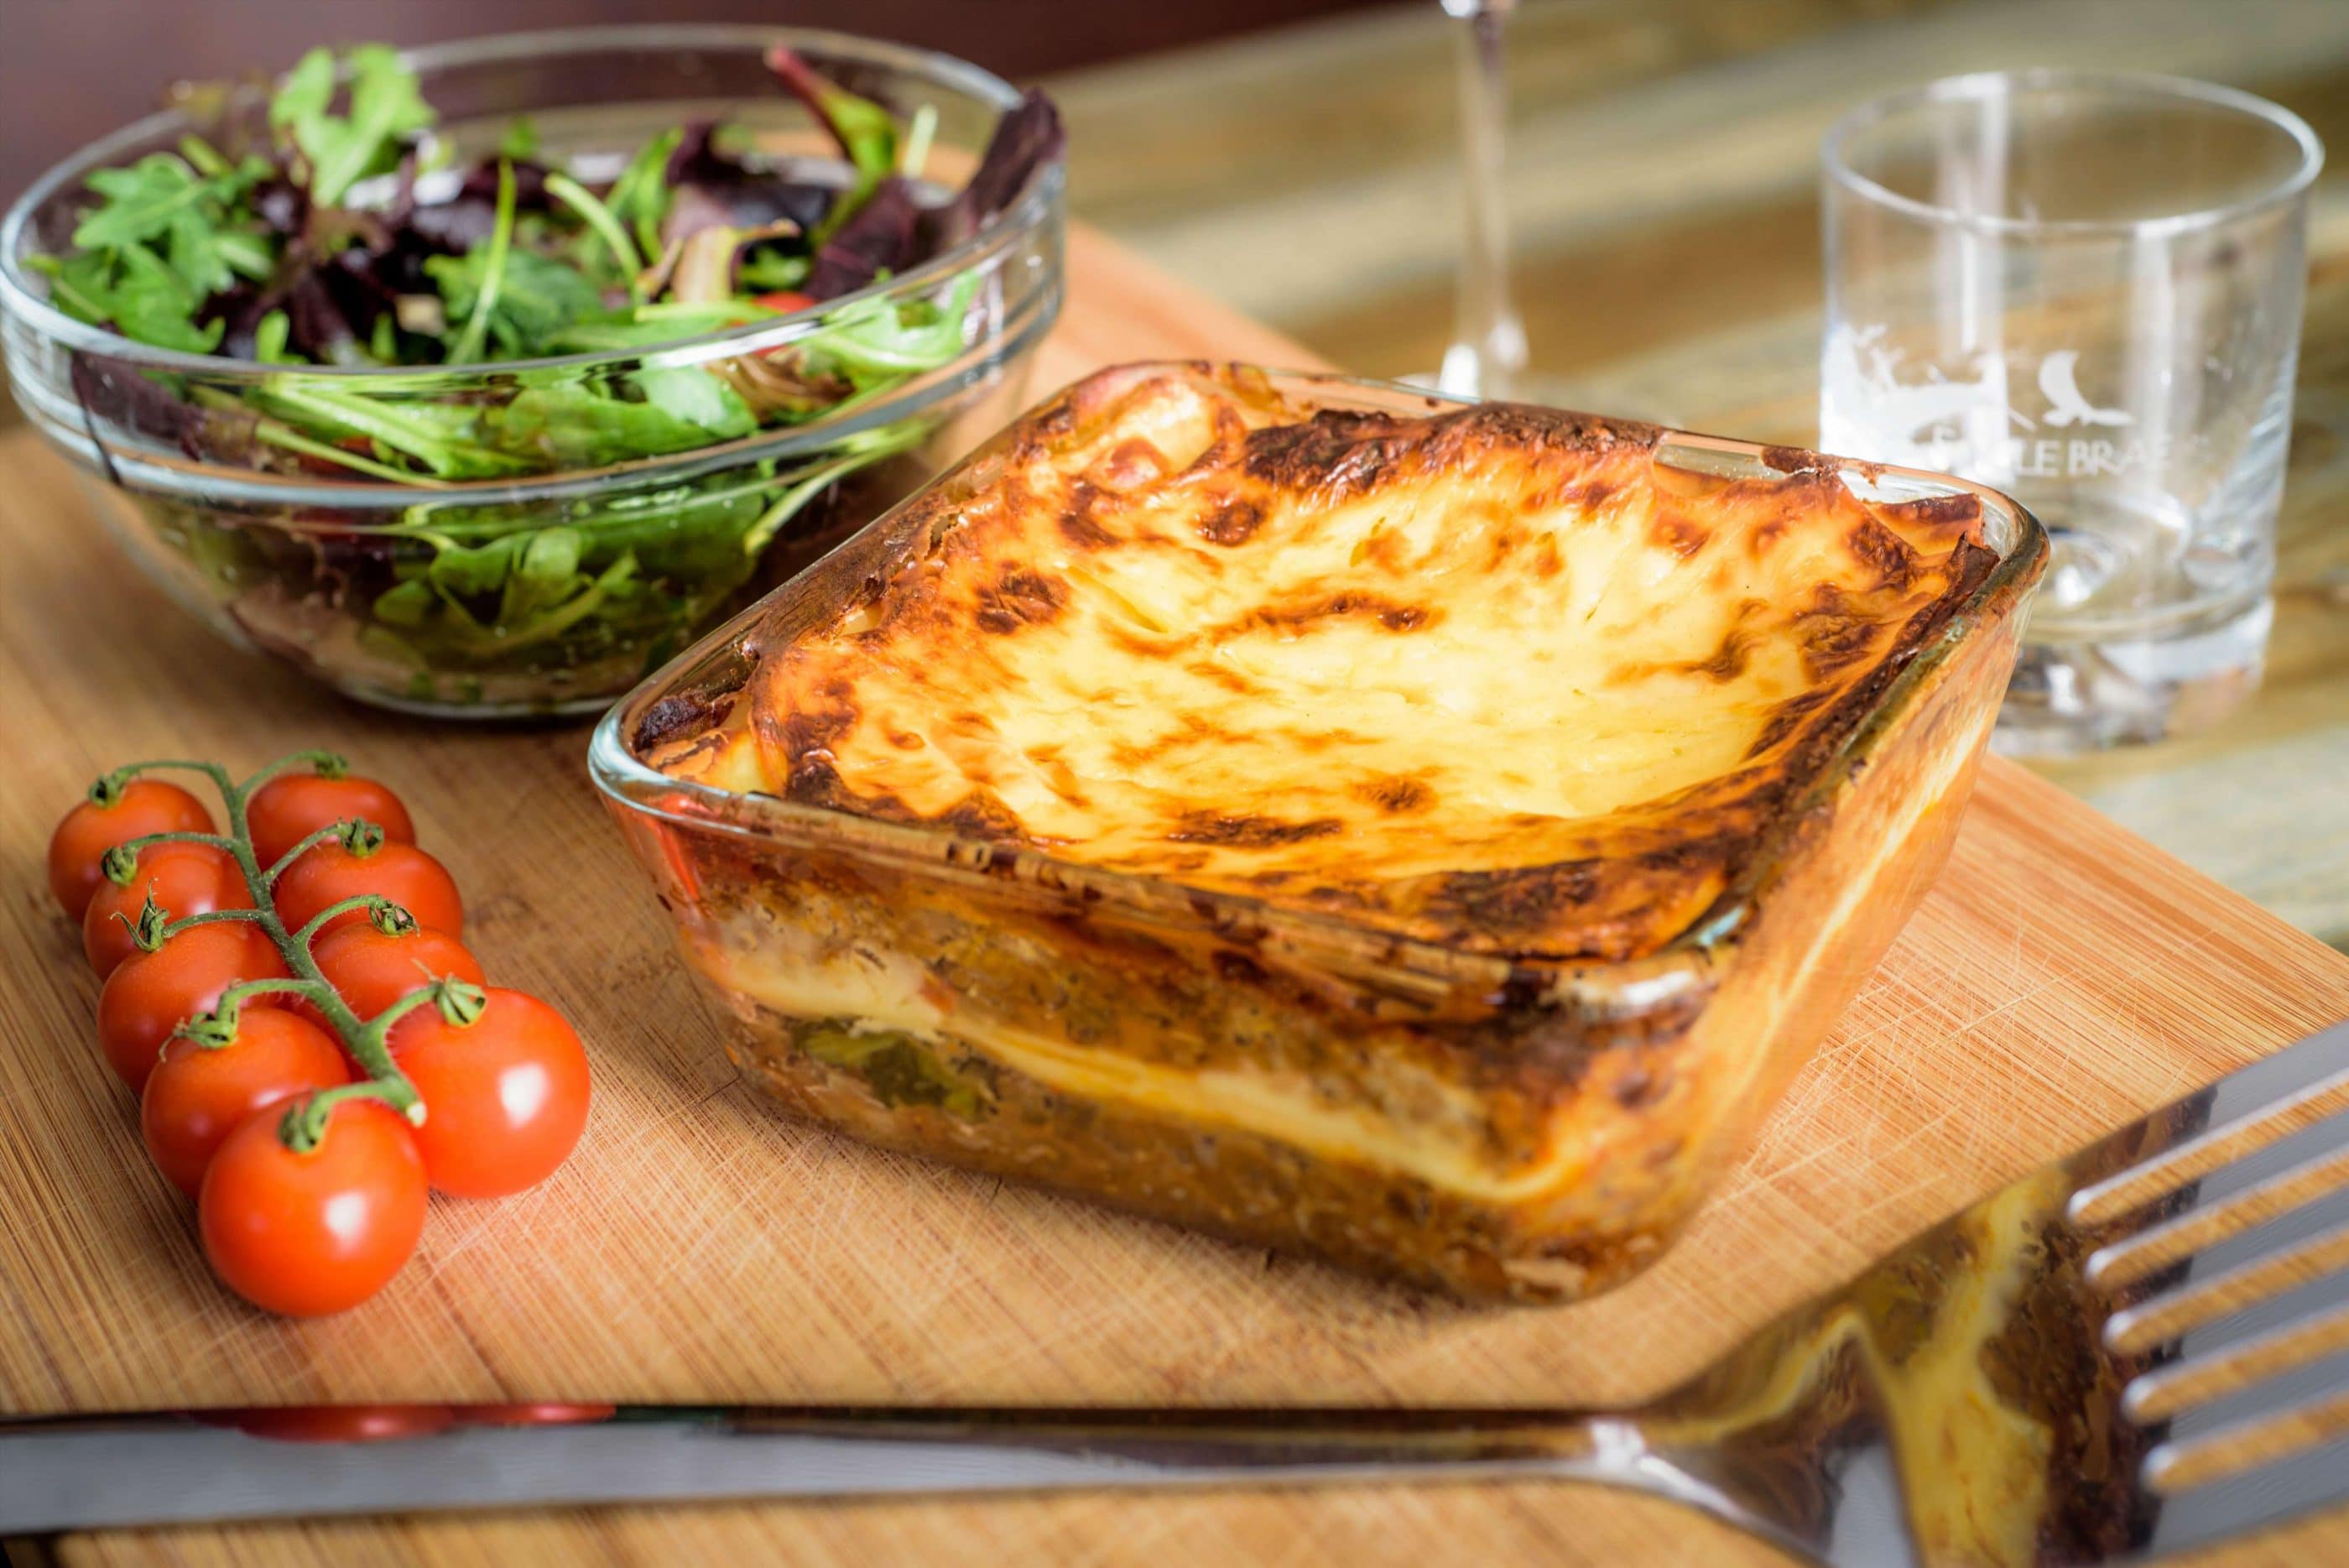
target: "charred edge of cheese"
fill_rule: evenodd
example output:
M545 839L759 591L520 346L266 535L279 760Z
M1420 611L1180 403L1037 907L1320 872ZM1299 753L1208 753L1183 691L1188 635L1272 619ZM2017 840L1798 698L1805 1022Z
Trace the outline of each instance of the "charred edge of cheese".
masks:
M1034 846L1065 858L1342 916L1399 934L1495 953L1617 960L1655 951L1704 914L1903 661L1963 600L1990 567L1972 497L1889 506L1864 503L1824 468L1770 481L1712 479L1657 464L1654 430L1496 404L1417 419L1296 407L1237 375L1185 369L1084 382L999 441L973 483L946 486L928 502L928 546L824 628L763 646L745 722L714 759L725 776L805 804Z
M1478 1122L1471 1090L1454 1085L1433 1085L1458 1114L1404 1121L1360 1104L1333 1104L1310 1078L1252 1069L1186 1070L1062 1040L953 1004L918 959L874 943L835 943L800 925L754 919L688 946L690 959L721 989L787 1016L904 1032L929 1041L951 1040L1072 1097L1126 1104L1190 1126L1226 1127L1288 1144L1319 1158L1354 1162L1481 1203L1503 1207L1528 1203L1568 1189L1602 1169L1622 1141L1639 1137L1640 1123L1604 1096L1572 1096L1551 1119L1534 1159L1506 1162L1465 1130ZM1853 921L1867 917L1877 879L1873 872L1848 878L1801 950L1785 959L1784 981L1757 1000L1754 1014L1735 1021L1740 1035L1768 1041L1791 1026L1800 981ZM1926 771L1883 825L1883 844L1898 846L1961 784L1970 756L1968 748L1937 749ZM1744 1075L1714 1096L1718 1104L1733 1104L1769 1053L1732 1049L1722 1056Z

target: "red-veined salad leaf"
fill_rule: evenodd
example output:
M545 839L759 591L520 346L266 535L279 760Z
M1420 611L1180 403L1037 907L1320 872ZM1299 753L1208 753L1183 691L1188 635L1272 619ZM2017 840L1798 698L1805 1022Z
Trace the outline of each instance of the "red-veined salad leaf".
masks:
M1003 119L968 187L945 197L918 167L929 133L786 51L772 59L777 90L807 106L841 158L766 156L738 127L679 124L647 139L609 179L567 164L521 123L494 142L433 140L434 114L412 69L387 47L305 54L261 113L228 89L195 95L218 113L174 149L92 174L67 250L33 259L59 309L144 344L269 366L240 386L144 369L119 356L77 353L71 384L88 419L214 461L295 474L412 486L398 526L351 532L304 524L294 554L274 554L278 533L189 515L185 542L197 567L233 586L235 617L260 637L300 647L317 618L347 617L357 646L424 671L582 667L626 649L671 649L738 589L800 511L852 473L916 447L931 425L911 417L843 434L812 456L750 456L670 491L582 501L553 523L544 508L467 500L450 486L642 462L815 420L953 363L971 344L982 270L966 267L910 298L842 298L929 264L1013 202L1061 143L1051 107L1034 95ZM789 315L802 318L787 343L693 363L637 365L626 357ZM451 394L438 371L458 364L511 368ZM621 357L606 365L540 367L517 362L593 353ZM379 369L366 379L317 374L321 366Z

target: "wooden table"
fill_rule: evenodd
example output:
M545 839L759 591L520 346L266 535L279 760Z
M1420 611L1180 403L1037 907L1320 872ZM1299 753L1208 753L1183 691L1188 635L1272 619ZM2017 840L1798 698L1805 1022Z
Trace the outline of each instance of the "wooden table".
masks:
M2178 865L2013 766L1991 766L1943 882L1774 1118L1751 1159L1663 1263L1615 1295L1554 1312L1462 1307L874 1152L774 1117L725 1063L652 906L583 776L581 729L438 727L344 705L274 664L229 651L117 563L62 462L22 431L0 437L0 677L11 720L11 773L0 813L0 1412L339 1399L663 1398L944 1402L1612 1401L1677 1380L1751 1328L2002 1179L2349 1010L2349 961ZM582 1023L597 1064L597 1110L577 1156L546 1188L501 1204L438 1204L422 1255L381 1298L344 1317L295 1325L247 1311L208 1279L180 1199L144 1165L126 1097L88 1043L95 986L42 887L40 851L50 820L88 776L130 756L196 752L243 763L329 741L394 781L472 899L471 940L498 978L545 994ZM1516 1484L1140 1497L1107 1496L559 1512L482 1521L373 1521L93 1535L22 1550L77 1563L509 1562L530 1554L830 1563L1343 1559L1364 1563L1774 1562L1772 1552L1661 1504L1559 1486ZM1293 361L1299 351L1081 231L1072 246L1072 306L1040 375L1054 382L1115 357L1216 353ZM2349 1518L2334 1516L2239 1549L2226 1562L2281 1563L2349 1551Z
M1948 73L2031 65L2109 66L2200 77L2259 91L2303 115L2333 151L2313 198L2311 280L2266 691L2245 711L2195 740L2040 770L2139 834L2333 945L2349 949L2349 6L2337 0L1524 0L1509 30L1513 103L1509 189L1516 284L1544 397L1565 405L1806 444L1815 440L1820 301L1817 146L1842 110L1880 90ZM1154 260L1353 370L1399 376L1435 366L1449 330L1459 182L1448 21L1425 0L1368 18L1317 25L1067 78L1054 87L1070 121L1076 210Z

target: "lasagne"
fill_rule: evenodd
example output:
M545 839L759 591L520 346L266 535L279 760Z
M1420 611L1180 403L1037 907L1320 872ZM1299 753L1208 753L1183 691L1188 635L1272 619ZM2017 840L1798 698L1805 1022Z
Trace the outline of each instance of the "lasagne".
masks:
M745 802L792 850L770 857L669 824L660 865L688 864L687 951L743 1023L743 1057L799 1108L875 1137L1431 1282L1486 1293L1556 1298L1609 1282L1651 1253L1889 939L1947 843L2011 657L2015 519L1965 486L1899 485L1806 452L1707 443L1640 424L1524 407L1357 394L1237 368L1146 365L1102 373L1055 398L780 597L730 652L743 668L729 691L670 694L637 710L640 753L699 801Z

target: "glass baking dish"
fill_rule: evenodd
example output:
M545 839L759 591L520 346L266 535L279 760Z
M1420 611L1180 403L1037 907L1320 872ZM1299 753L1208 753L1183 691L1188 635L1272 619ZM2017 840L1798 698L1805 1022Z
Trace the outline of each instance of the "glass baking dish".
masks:
M1491 941L1417 940L1361 919L1094 865L922 822L893 822L672 776L646 759L745 704L760 651L830 623L926 544L938 506L984 481L991 454L1038 426L1032 415L649 680L604 717L591 744L591 769L727 1031L733 1060L789 1109L870 1141L1423 1286L1520 1302L1568 1300L1615 1285L1659 1256L1882 954L1948 854L2014 657L2019 613L2048 553L2041 526L2009 498L1954 478L1717 438L1587 420L1655 441L1651 472L1679 484L1834 478L1871 504L1970 497L1993 561L1924 640L1885 667L1825 753L1764 818L1719 897L1655 950L1616 961L1493 950ZM1154 372L1245 379L1319 410L1410 417L1464 406L1386 382L1232 369L1128 367L1102 373L1043 407L1061 410L1090 387ZM1473 1144L1479 1164L1466 1179L1452 1152Z

